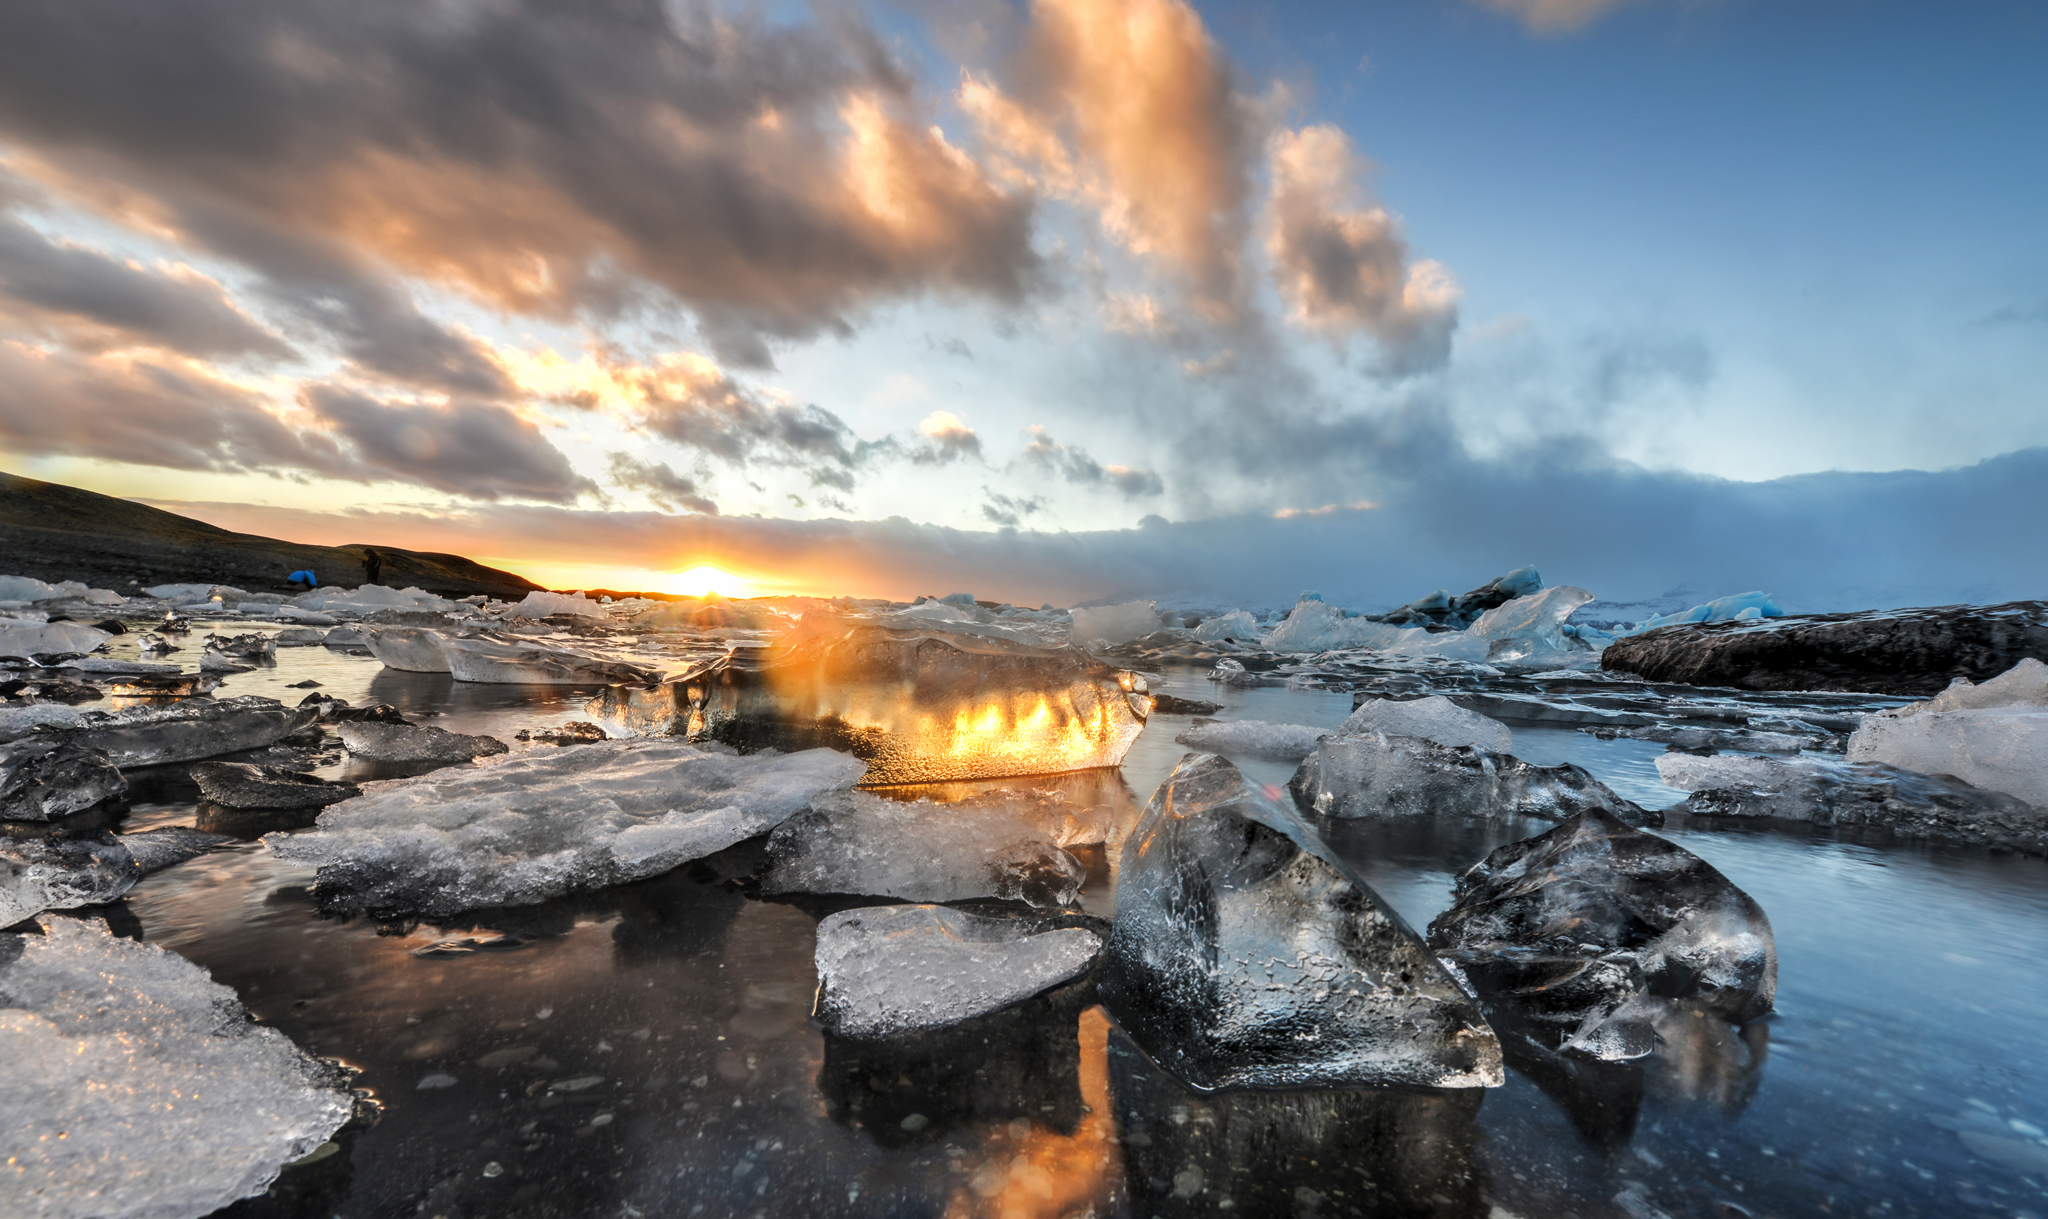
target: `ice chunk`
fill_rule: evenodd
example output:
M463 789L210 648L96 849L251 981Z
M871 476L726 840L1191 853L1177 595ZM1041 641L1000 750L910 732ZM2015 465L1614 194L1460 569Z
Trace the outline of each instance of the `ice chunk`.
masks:
M1153 601L1134 601L1110 606L1072 609L1072 639L1076 644L1087 645L1100 641L1112 644L1121 643L1161 630L1162 620Z
M91 807L126 791L128 783L105 751L72 741L33 738L0 744L0 820L42 821L65 816Z
M31 577L11 575L0 575L0 600L28 602L51 599L63 595L59 587Z
M1847 761L1877 762L1934 775L1951 775L1977 787L2003 793L2048 809L2048 667L2029 657L2000 676L1975 686L1960 678L1932 700L1865 718L1848 740Z
M1618 637L1637 635L1664 626L1718 621L1784 617L1785 613L1770 596L1759 590L1720 598L1673 613L1650 618L1633 627L1617 632Z
M1563 667L1597 658L1585 642L1562 630L1566 619L1578 608L1594 599L1590 592L1566 584L1512 600L1482 614L1456 643L1427 649L1431 653L1452 658L1535 667Z
M297 595L291 601L298 608L314 612L343 612L366 613L389 608L430 610L446 612L461 608L457 603L413 587L398 590L375 584L366 584L354 589L337 586L320 587Z
M568 614L603 618L606 612L601 604L591 600L580 593L567 594L536 590L528 593L523 600L504 611L504 617L542 618L557 614Z
M1055 793L999 791L953 804L886 800L861 791L822 798L814 809L786 820L770 837L768 851L773 867L762 879L763 892L849 894L894 897L912 901L945 902L982 898L1021 900L1040 907L1072 904L1085 878L1086 868L1063 847L1105 841L1109 830L1107 809L1076 809Z
M76 706L44 703L21 706L0 706L0 743L14 742L29 736L40 726L67 727L80 723L93 713Z
M929 782L1048 773L1119 765L1151 710L1143 677L1110 667L1069 645L1051 649L963 631L882 626L812 614L783 642L769 649L742 649L684 678L653 687L613 686L585 706L588 714L617 731L715 740L742 749L827 747L845 750L869 762L868 785Z
M1640 1057L1655 1048L1650 1022L1637 999L1675 1000L1741 1023L1762 1016L1773 1006L1777 973L1774 939L1768 919L1756 902L1705 861L1666 840L1631 828L1604 812L1592 809L1542 834L1502 847L1458 877L1454 905L1430 924L1429 944L1453 963L1481 996L1510 1010L1546 1043L1613 1060Z
M1483 613L1517 598L1533 595L1543 589L1541 577L1533 566L1523 566L1466 593L1453 597L1443 588L1384 615L1377 616L1377 620L1401 626L1430 626L1455 630L1467 628Z
M1298 801L1319 815L1338 817L1533 817L1559 821L1588 810L1601 810L1636 824L1655 819L1655 815L1622 798L1577 765L1537 766L1510 755L1467 746L1445 746L1421 737L1374 733L1362 736L1329 736L1306 758L1289 783Z
M203 969L163 949L112 936L102 923L60 918L47 920L45 934L4 937L0 965L0 1039L8 1048L0 1079L0 1162L7 1166L0 1204L10 1215L71 1219L161 1219L208 1214L240 1198L262 1193L283 1165L312 1152L347 1121L355 1108L345 1072L311 1059L279 1031L253 1022L232 991L211 981Z
M395 626L386 626L363 629L363 641L373 656L389 668L411 672L445 673L451 671L441 632L426 628Z
M779 630L790 626L790 619L768 606L721 601L698 604L686 601L660 605L635 615L631 620L632 625L660 630L703 629Z
M41 911L98 904L115 900L133 886L143 873L134 855L114 836L104 831L88 831L37 838L0 837L0 929L12 925ZM0 1070L0 1080L8 1073Z
M529 640L513 642L485 637L463 638L444 636L440 644L456 681L495 684L591 684L621 682L655 682L661 678L659 669Z
M234 636L206 635L202 642L206 651L222 655L247 659L274 659L277 644L274 636L257 633L248 633Z
M1337 731L1344 736L1361 736L1373 733L1419 737L1447 746L1467 745L1498 753L1507 753L1512 747L1512 732L1496 719L1460 707L1441 695L1434 695L1408 702L1373 698L1360 704Z
M863 768L855 759L823 749L778 756L739 757L667 741L613 741L571 749L527 752L484 767L447 770L377 785L363 796L326 808L311 831L268 835L264 841L282 858L319 866L315 895L325 909L349 912L396 910L441 915L487 906L531 905L565 893L646 878L767 831L809 805L820 793L850 787Z
M0 621L0 657L31 658L40 655L67 655L89 653L112 637L110 633L76 622L39 623Z
M1931 775L1878 763L1854 763L1818 758L1779 759L1734 755L1699 756L1669 752L1656 760L1664 781L1693 795L1680 807L1689 815L1806 821L1826 825L1884 827L1904 837L1951 838L2034 854L2048 854L2048 810L1999 792L1982 789L1948 775Z
M510 747L490 736L457 734L436 727L363 721L342 722L337 728L343 745L351 754L374 760L400 762L458 762L505 753Z
M317 714L311 708L287 708L275 700L253 695L227 699L191 698L165 706L139 706L112 712L85 712L71 728L62 729L62 739L105 750L120 769L193 761L266 746L313 721Z
M848 1038L871 1039L954 1024L1017 1004L1086 972L1103 947L1096 933L1079 927L1038 930L1031 921L983 916L934 904L864 908L837 912L818 923L815 959L820 981L818 1017L829 1029Z
M323 807L361 794L361 789L352 783L332 781L278 767L224 762L202 762L192 767L190 773L205 800L225 807L241 809L285 809Z
M1194 631L1194 637L1199 640L1210 641L1230 640L1257 641L1263 638L1265 632L1261 629L1253 615L1246 611L1238 610L1202 622Z
M232 840L226 836L184 826L172 826L118 836L121 845L127 848L143 875L151 874L197 857L213 847Z
M1201 751L1232 756L1288 761L1301 759L1313 751L1318 741L1330 731L1326 728L1252 720L1241 720L1196 724L1175 735L1175 742Z
M169 601L180 605L210 601L216 597L226 600L240 601L248 596L245 591L229 586L193 583L163 584L143 589L145 594L155 599Z
M1478 1010L1402 919L1288 807L1262 797L1221 757L1189 754L1158 789L1122 850L1116 911L1102 991L1119 1024L1165 1067L1199 1089L1384 1084L1429 1087L1497 1086L1504 1081L1499 1045Z
M276 647L299 647L320 646L324 641L327 631L307 626L305 627L290 627L279 631L274 638Z
M1384 649L1431 633L1420 628L1405 628L1364 617L1346 617L1341 609L1318 600L1304 600L1297 603L1284 621L1264 636L1263 646L1269 650L1287 652L1313 652L1357 648Z

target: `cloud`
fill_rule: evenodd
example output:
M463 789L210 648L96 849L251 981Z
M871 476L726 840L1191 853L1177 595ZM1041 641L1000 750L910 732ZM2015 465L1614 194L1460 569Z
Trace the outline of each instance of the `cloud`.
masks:
M1061 474L1068 482L1085 485L1110 485L1130 498L1164 493L1163 481L1157 473L1146 469L1120 465L1105 467L1079 446L1062 444L1053 439L1042 425L1029 425L1024 434L1029 442L1023 452L1023 460L1040 468Z
M982 458L982 446L978 434L951 412L937 409L919 423L919 430L929 442L912 453L911 460L917 464L940 464L968 458Z
M1080 200L1096 208L1106 229L1126 247L1177 272L1207 316L1225 321L1243 307L1240 267L1259 121L1255 107L1236 90L1227 59L1209 37L1197 12L1178 0L1036 0L1024 46L1004 68L1002 84L968 76L956 97L1012 176L1050 195Z
M457 403L445 406L380 400L335 386L316 384L303 389L304 406L350 444L359 465L358 478L386 477L485 500L516 496L566 504L596 486L573 470L565 456L542 436L538 427L499 404Z
M1513 16L1531 31L1541 34L1553 34L1581 28L1629 0L1474 0L1487 8Z
M31 330L63 334L74 345L90 349L134 345L163 346L187 355L286 357L291 348L235 304L219 283L181 265L146 268L64 240L53 239L11 216L0 215L0 315Z
M610 480L617 487L645 492L655 503L672 512L681 510L714 515L718 512L717 504L701 494L694 480L676 474L666 463L656 463L639 460L625 452L614 452L609 455ZM801 506L802 501L792 494L791 498Z
M696 310L707 333L753 358L763 354L757 335L806 336L839 328L867 302L940 289L1016 302L1036 279L1030 194L999 187L923 115L909 75L874 31L843 9L824 21L787 23L703 3L634 0L568 9L545 3L422 5L406 0L197 0L173 10L85 0L17 12L0 47L0 130L43 184L132 224L230 247L227 230L340 250L520 314L614 313L656 293ZM239 256L274 270L244 244Z
M999 527L1014 529L1019 526L1024 518L1042 511L1047 505L1047 500L1041 497L1015 497L1003 494L985 486L983 489L988 501L980 507L983 517Z
M1278 289L1297 323L1336 337L1365 332L1377 340L1389 371L1406 372L1438 367L1447 362L1460 290L1446 269L1432 260L1411 262L1396 219L1366 196L1358 182L1367 168L1343 130L1324 124L1275 134L1269 150L1273 191L1268 207L1267 250L1275 266Z

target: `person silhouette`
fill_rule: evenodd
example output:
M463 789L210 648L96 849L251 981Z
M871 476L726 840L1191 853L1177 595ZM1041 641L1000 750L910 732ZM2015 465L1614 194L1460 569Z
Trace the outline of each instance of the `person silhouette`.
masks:
M374 548L365 548L362 563L366 584L374 584L379 581L382 563L382 556Z

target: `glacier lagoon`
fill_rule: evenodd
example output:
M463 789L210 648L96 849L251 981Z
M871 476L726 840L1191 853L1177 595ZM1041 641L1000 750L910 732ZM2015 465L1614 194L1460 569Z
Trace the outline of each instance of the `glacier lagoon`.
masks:
M323 916L311 867L282 860L255 839L285 823L204 805L182 765L132 771L120 833L193 825L236 841L138 882L118 904L75 911L199 964L261 1020L313 1055L345 1061L381 1109L235 1209L246 1215L1203 1214L1410 1214L1487 1216L2020 1215L2048 1213L2048 1068L2036 1051L2048 1000L2048 867L2039 859L1847 829L1687 821L1657 767L1665 742L1583 731L1578 719L1511 718L1514 756L1543 767L1575 763L1623 798L1666 818L1654 832L1706 860L1762 905L1775 932L1779 969L1775 1012L1746 1026L1681 1018L1648 1060L1577 1074L1510 1055L1505 1085L1492 1089L1326 1088L1199 1093L1175 1081L1119 1030L1085 985L1066 985L977 1023L883 1043L845 1040L813 1019L819 921L874 899L761 894L750 881L767 857L756 838L650 879L442 920ZM1252 684L1216 679L1211 663L1166 661L1146 669L1150 693L1219 706L1201 717L1155 709L1117 768L884 788L885 797L953 802L1009 787L1057 791L1074 807L1107 810L1112 843L1068 846L1087 871L1075 917L1115 914L1116 844L1187 750L1173 739L1205 719L1338 728L1361 697L1464 677L1354 659ZM263 695L297 703L303 680L354 704L388 703L415 723L504 740L588 718L594 684L473 684L321 648L282 648L273 666L225 675L215 696ZM1535 818L1321 820L1327 846L1415 929L1448 908L1456 875L1497 848L1551 828ZM1591 709L1610 695L1669 699L1670 693L1553 674L1465 682L1491 705ZM1749 706L1758 720L1822 719L1895 708L1902 699L1709 692L1722 708ZM365 762L328 747L311 773L358 782L422 772L426 764ZM1250 783L1283 790L1297 763L1252 756L1232 759Z

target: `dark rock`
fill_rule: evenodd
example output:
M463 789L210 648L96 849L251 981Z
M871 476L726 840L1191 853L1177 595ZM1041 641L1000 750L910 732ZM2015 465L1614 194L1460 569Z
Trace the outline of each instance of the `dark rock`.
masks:
M1653 1050L1660 1011L1650 1000L1676 1000L1726 1021L1747 1022L1770 1011L1776 990L1776 956L1769 920L1756 902L1705 861L1664 839L1633 829L1605 813L1590 810L1543 834L1502 847L1458 877L1454 905L1430 924L1429 944L1459 969L1482 999L1508 1010L1544 1042L1607 1059L1639 1058Z
M1152 697L1154 702L1153 711L1159 714L1213 715L1224 709L1222 704L1198 700L1186 699L1167 694L1157 694Z
M1115 915L1101 990L1119 1025L1174 1075L1200 1089L1367 1084L1437 1087L1498 1086L1503 1080L1499 1045L1475 1006L1413 932L1291 807L1266 799L1221 757L1187 755L1154 795L1122 849Z
M127 790L127 782L106 751L86 744L38 735L0 746L0 820L46 821L90 808Z
M312 689L321 687L324 684L312 679L307 679L302 681L288 684L285 688L296 689Z
M1613 642L1602 654L1603 669L1634 673L1653 681L1762 690L1835 690L1918 696L1936 695L1958 676L1979 682L1996 677L2027 657L2048 660L2048 601L2025 601L1985 607L1963 605L1670 626Z
M54 678L45 678L29 683L21 683L16 691L8 691L42 702L55 702L73 705L102 699L105 694L97 687L90 684Z
M1441 590L1383 615L1368 615L1368 620L1409 627L1421 627L1432 630L1462 630L1468 628L1484 613L1519 597L1541 591L1543 586L1540 577L1533 567L1525 567L1496 578L1477 588L1454 597Z
M351 754L373 760L403 762L457 762L509 752L505 743L488 736L456 734L434 727L359 720L341 722L339 731L343 744Z
M92 624L95 629L101 630L113 635L122 635L127 633L127 628L121 620L113 618L107 618Z
M192 767L190 773L206 800L233 809L287 809L323 807L361 794L361 789L353 783L331 781L277 767L221 762L203 762Z

